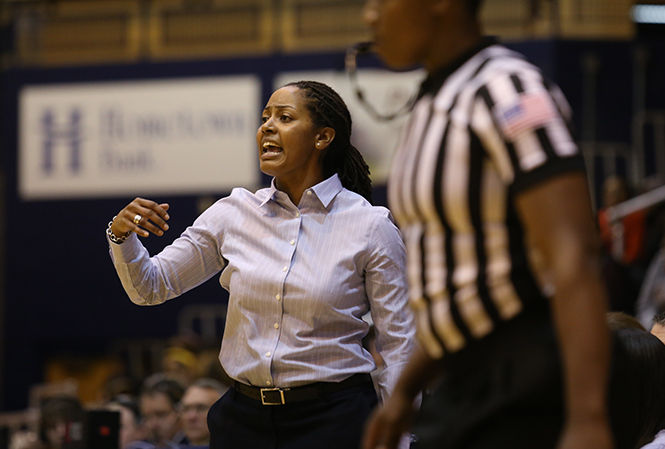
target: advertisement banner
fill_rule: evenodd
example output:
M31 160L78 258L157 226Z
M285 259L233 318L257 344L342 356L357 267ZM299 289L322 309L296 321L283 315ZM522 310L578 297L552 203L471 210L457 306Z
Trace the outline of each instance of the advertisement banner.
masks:
M103 82L34 86L26 86L20 91L19 108L19 195L24 200L153 195L158 194L191 194L227 191L236 186L255 187L259 182L259 176L255 138L261 104L261 82L254 76L216 77L120 82Z

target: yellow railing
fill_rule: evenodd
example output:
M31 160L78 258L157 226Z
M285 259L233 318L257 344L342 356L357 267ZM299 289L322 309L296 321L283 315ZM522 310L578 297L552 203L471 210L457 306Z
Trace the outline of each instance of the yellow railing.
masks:
M217 57L275 52L321 51L341 49L370 36L362 20L363 0L71 0L49 1L25 0L4 0L5 7L0 18L12 32L14 44L4 59L15 65L49 65ZM634 0L493 0L485 2L482 18L487 33L511 40L553 37L594 38L630 38L634 33L629 11Z

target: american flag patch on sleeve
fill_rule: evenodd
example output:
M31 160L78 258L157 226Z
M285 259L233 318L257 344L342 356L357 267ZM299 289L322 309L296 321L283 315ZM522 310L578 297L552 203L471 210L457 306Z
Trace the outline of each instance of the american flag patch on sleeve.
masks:
M513 140L524 132L538 128L549 122L556 117L556 110L550 97L547 92L521 94L518 99L514 104L503 107L498 110L498 121L503 133L507 139Z

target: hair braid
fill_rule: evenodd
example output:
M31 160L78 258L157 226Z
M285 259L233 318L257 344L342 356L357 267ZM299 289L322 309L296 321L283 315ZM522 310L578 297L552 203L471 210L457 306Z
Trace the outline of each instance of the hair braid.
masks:
M341 97L331 88L325 84L314 81L300 81L287 84L287 86L294 86L302 90L307 100L307 105L315 125L321 127L332 127L335 131L335 137L325 153L323 160L323 168L324 176L328 177L335 173L339 175L340 181L344 187L359 194L371 202L372 189L369 168L360 152L351 144L350 139L352 128L352 119L347 107Z

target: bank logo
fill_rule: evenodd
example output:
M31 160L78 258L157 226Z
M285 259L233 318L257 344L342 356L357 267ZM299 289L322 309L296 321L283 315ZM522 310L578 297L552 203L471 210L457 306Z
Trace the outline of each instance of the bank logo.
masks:
M71 174L80 173L81 167L82 119L81 109L74 107L65 114L61 113L57 114L50 108L44 110L40 118L40 127L42 136L41 159L41 169L43 174L48 175L52 175L56 169L55 165L56 153L62 151L66 152L66 166Z

